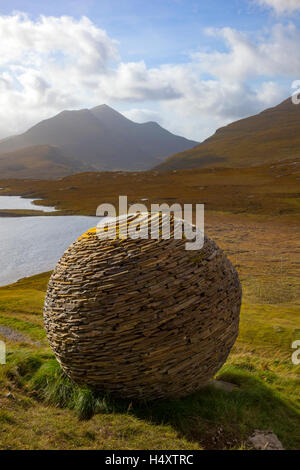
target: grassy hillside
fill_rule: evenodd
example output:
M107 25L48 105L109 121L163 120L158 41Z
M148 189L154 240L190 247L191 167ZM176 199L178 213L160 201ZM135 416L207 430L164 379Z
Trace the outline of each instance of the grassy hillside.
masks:
M96 208L102 202L117 202L119 194L127 194L130 203L146 198L146 204L153 202L206 202L205 230L225 251L239 272L243 288L243 300L239 337L225 365L218 374L218 378L236 385L232 392L207 387L194 395L180 400L168 400L151 403L138 403L118 400L97 395L88 389L76 387L63 376L46 342L42 319L42 309L49 273L25 279L13 285L0 288L0 338L6 341L8 352L7 366L0 366L0 449L14 448L93 449L209 449L248 448L247 439L254 429L273 430L287 449L300 448L300 386L299 367L292 364L292 342L299 337L299 261L300 257L299 240L299 161L292 160L243 169L189 170L165 173L151 172L135 173L86 173L72 176L56 181L0 180L1 194L22 194L30 197L45 198L49 205L54 205L66 214L95 214Z
M272 429L287 448L300 448L300 386L299 367L291 363L291 345L299 333L299 298L298 285L299 273L297 237L297 225L274 217L251 217L242 214L216 213L207 213L206 231L226 251L239 272L243 287L243 300L239 337L225 365L218 374L217 378L237 385L233 392L207 387L192 396L179 400L168 400L144 403L136 403L99 395L86 388L79 388L64 377L46 342L42 319L43 301L50 272L22 280L10 286L0 288L0 338L6 341L8 352L7 365L0 368L0 449L97 449L209 449L248 448L247 438L256 429Z
M62 153L57 147L46 145L38 145L23 148L23 149L0 154L0 173L2 178L31 178L54 179L78 172L83 171L88 168L86 165L73 161L72 162L62 154Z
M290 98L277 106L269 109L257 115L240 120L220 129L211 137L192 149L170 157L156 168L160 170L166 170L209 167L243 167L261 164L279 159L286 159L299 158L300 154L300 106L294 105Z

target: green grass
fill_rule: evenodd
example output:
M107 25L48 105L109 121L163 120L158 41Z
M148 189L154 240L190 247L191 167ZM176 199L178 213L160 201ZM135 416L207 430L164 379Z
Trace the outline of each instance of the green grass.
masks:
M96 394L88 387L80 387L72 382L62 371L59 365L54 358L43 364L32 377L28 385L29 389L36 392L38 397L48 404L56 407L67 408L75 411L79 419L90 419L95 413L106 412L109 410L105 397L101 397Z
M40 317L41 311L41 307L43 303L50 273L44 273L38 275L23 279L12 285L4 288L0 288L0 313L13 312L35 314Z
M244 302L242 307L239 337L225 365L219 372L217 378L238 385L235 390L228 392L209 386L192 395L181 399L150 402L138 402L118 399L75 384L63 373L47 344L42 341L40 345L22 344L7 341L7 364L0 367L0 448L33 449L49 448L58 449L86 448L121 449L201 449L247 448L247 439L255 429L270 429L277 435L287 449L300 448L300 387L299 368L291 363L292 345L299 323L299 306L293 302L293 296L286 298L284 304L278 300L276 284L273 290L268 288L268 295L274 303L266 303L259 297L260 303L255 303L255 292L252 274L244 279ZM41 315L49 273L23 280L11 286L0 288L0 323L12 327L35 340L44 338ZM15 398L4 398L9 391ZM291 286L296 282L291 276Z
M256 429L269 429L274 431L287 449L300 448L300 390L299 367L291 364L292 344L299 327L299 269L297 263L297 254L299 223L299 186L294 169L287 160L283 165L271 164L243 169L189 170L166 173L140 172L138 178L132 173L125 173L117 179L115 172L79 174L56 181L13 180L0 182L4 194L20 194L37 199L43 198L45 203L63 210L61 214L94 215L100 200L117 204L118 194L127 194L129 203L139 202L141 198L148 198L150 203L168 201L186 203L205 203L205 230L229 256L239 272L243 288L243 300L239 337L224 367L219 371L218 378L236 384L238 389L228 392L208 387L191 396L182 399L140 403L117 399L74 384L62 372L44 338L42 311L49 272L24 279L12 285L0 288L0 324L13 329L39 344L15 342L1 336L6 342L8 354L6 366L0 366L0 449L201 449L246 448L248 436Z
M15 421L11 414L10 414L4 410L0 410L0 424L2 423L11 424L15 424Z
M9 352L6 365L0 368L0 390L7 388L13 391L13 398L4 399L0 397L1 408L6 407L10 411L0 411L0 449L145 449L149 448L162 449L197 449L201 448L198 443L189 441L178 433L170 424L156 424L150 420L140 420L133 412L129 412L130 404L125 408L123 403L114 402L107 396L103 397L86 387L80 387L75 384L64 375L51 352L18 348Z
M229 362L218 374L218 378L237 385L237 389L231 392L222 391L209 386L187 398L149 402L137 402L117 399L106 395L104 396L87 387L80 387L67 378L52 355L39 352L19 351L9 355L7 365L2 373L23 391L48 406L71 410L81 420L87 420L98 414L131 416L142 422L158 426L171 426L179 437L185 439L189 442L209 446L207 439L210 430L222 426L224 436L229 439L232 447L243 446L254 429L272 429L282 441L287 448L299 448L300 444L299 428L300 416L300 402L276 390L287 385L299 390L300 379L283 379L280 374L264 367L257 357L250 359L244 356L233 355Z
M17 318L8 317L0 315L0 325L7 326L27 335L33 340L44 340L46 337L45 330L40 326L34 323L28 321L24 321Z

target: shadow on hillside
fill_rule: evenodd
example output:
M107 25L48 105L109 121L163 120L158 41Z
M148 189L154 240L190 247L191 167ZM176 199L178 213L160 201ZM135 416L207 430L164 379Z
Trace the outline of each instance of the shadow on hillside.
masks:
M247 372L235 370L221 374L217 378L239 385L236 390L229 392L217 389L213 386L209 386L190 396L179 399L140 403L122 403L130 409L130 413L138 418L157 424L169 424L182 436L191 441L196 441L206 449L245 448L247 439L255 429L266 430L272 430L282 442L285 448L300 448L300 438L299 433L300 415L290 402L283 400L280 396L261 380Z
M218 379L237 385L233 391L220 390L211 385L190 396L179 399L150 401L146 402L122 400L95 392L89 388L76 385L64 373L51 352L19 350L8 354L6 366L2 370L3 375L14 384L30 392L31 396L52 406L73 409L80 419L88 419L98 413L109 413L129 414L153 424L165 424L173 427L179 436L198 443L205 449L245 448L247 439L255 429L273 431L281 441L286 449L300 449L300 413L292 402L284 398L271 387L276 378L274 374L268 378L269 384L257 376L261 370L250 369L244 365L227 365L219 375ZM289 387L297 386L296 380L291 378Z

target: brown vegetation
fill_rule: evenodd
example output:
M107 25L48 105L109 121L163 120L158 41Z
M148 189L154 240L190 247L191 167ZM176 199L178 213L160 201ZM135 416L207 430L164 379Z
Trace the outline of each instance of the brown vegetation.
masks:
M146 204L153 202L206 202L205 231L225 252L239 273L243 288L243 300L239 337L225 365L217 378L237 385L233 392L205 389L197 394L177 401L163 401L142 407L127 401L121 410L115 406L99 413L89 421L79 421L74 412L79 403L82 408L82 392L78 392L76 404L65 403L56 393L64 391L54 359L46 345L41 348L28 342L22 344L3 337L8 343L8 369L0 368L0 377L0 448L37 449L50 448L59 449L90 448L114 449L189 449L203 447L207 449L245 448L247 439L255 429L270 429L277 435L287 449L299 448L299 367L291 363L291 343L299 337L299 160L293 160L242 169L189 170L165 173L152 172L138 173L87 173L53 181L0 180L1 194L20 194L36 198L45 198L49 205L55 205L65 214L95 214L97 205L103 202L118 202L118 194L127 194L131 203L146 198ZM42 324L42 310L49 273L24 280L0 289L0 325L17 330L34 341L44 344L45 336Z
M57 181L29 180L0 180L1 194L6 195L16 194L31 198L42 199L41 204L48 204L61 210L60 214L70 214L95 215L98 205L102 203L111 203L118 205L118 195L128 195L128 203L143 203L148 206L152 203L205 203L205 211L215 211L229 213L255 215L280 215L293 220L298 217L300 209L299 198L300 158L248 168L218 168L161 172L152 171L146 172L120 172L84 173L66 177Z
M170 157L156 168L160 170L165 170L195 168L215 166L222 167L243 167L257 165L263 162L270 162L276 159L283 159L300 158L300 106L294 105L290 98L277 106L266 110L259 114L230 124L217 130L215 134L194 148Z

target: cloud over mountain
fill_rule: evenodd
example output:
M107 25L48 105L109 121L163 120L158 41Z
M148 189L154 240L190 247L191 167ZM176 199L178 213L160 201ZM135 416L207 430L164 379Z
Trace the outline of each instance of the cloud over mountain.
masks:
M107 102L115 107L121 106L124 113L142 122L146 115L160 116L159 123L174 132L199 140L208 136L217 128L239 118L255 113L287 96L289 90L277 79L292 80L297 79L300 68L299 29L291 23L287 25L277 25L259 35L242 33L232 28L209 29L205 32L223 45L220 49L200 49L192 53L181 63L167 63L149 67L145 61L124 62L119 55L117 42L85 16L78 20L69 16L53 17L44 15L35 20L22 13L15 13L9 16L0 16L0 138L21 132L39 120L47 118L63 109L73 109L92 106L96 102Z

